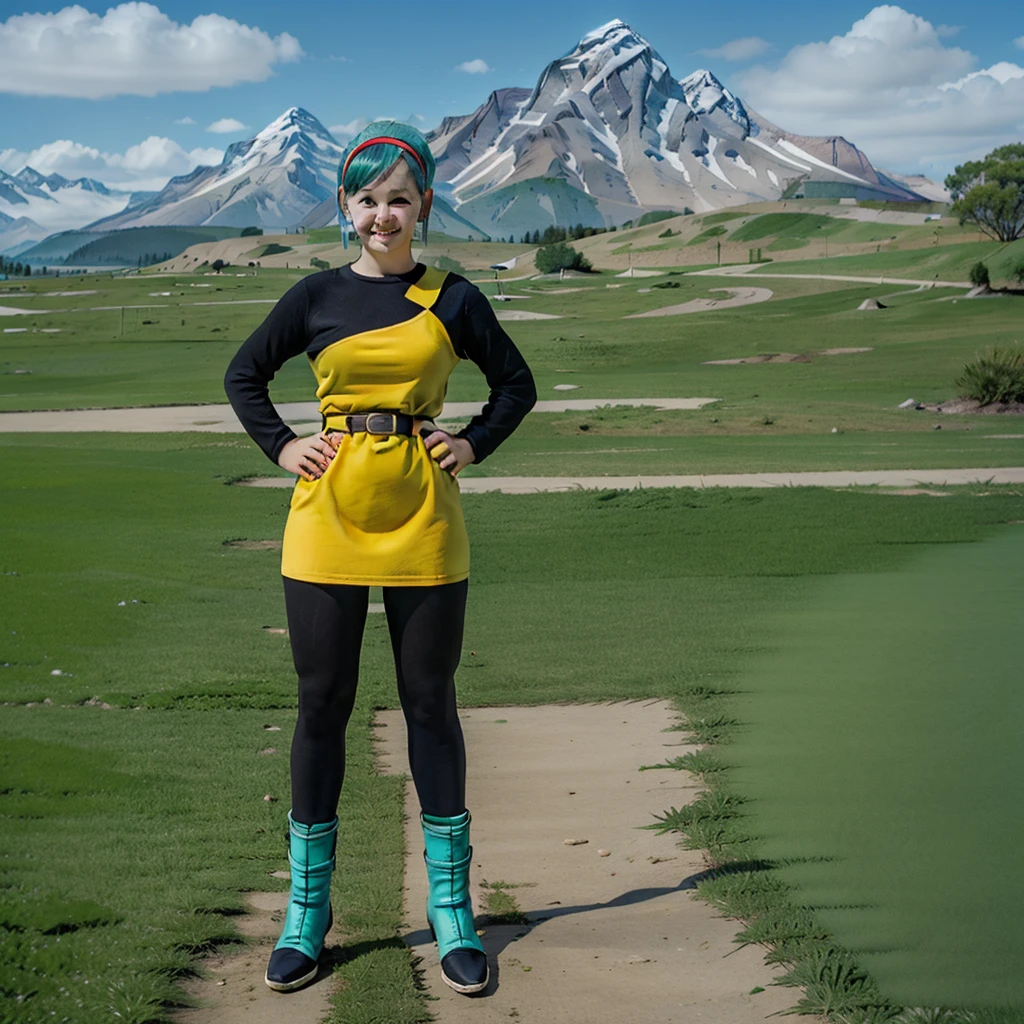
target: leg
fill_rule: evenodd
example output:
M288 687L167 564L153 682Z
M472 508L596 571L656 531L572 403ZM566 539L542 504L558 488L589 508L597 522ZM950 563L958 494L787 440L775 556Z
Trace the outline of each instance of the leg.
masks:
M296 821L308 824L329 822L335 818L344 775L345 759L345 732L355 701L362 637L367 613L369 588L364 586L324 585L285 578L284 583L289 633L299 688L299 711L291 748L292 813Z
M468 579L456 583L427 587L385 587L383 591L397 675L399 696L407 724L410 768L423 812L439 816L455 816L465 811L465 786L466 758L462 732L457 713L454 677L461 655Z
M289 815L289 861L292 881L283 931L268 964L265 981L275 991L289 991L302 987L316 976L318 959L333 921L330 903L330 883L334 866L337 831L337 805L344 773L344 735L355 697L360 649L367 607L368 587L328 586L284 578L290 637L295 667L299 677L299 713L292 744L292 809Z
M483 991L488 982L488 963L475 929L469 890L469 869L473 851L469 843L469 814L465 807L465 749L456 707L454 676L461 653L468 580L431 587L385 588L384 595L396 667L400 697L408 728L410 766L422 810L421 818L426 848L424 853L430 889L427 907L427 919L438 943L442 978L453 989L466 994Z

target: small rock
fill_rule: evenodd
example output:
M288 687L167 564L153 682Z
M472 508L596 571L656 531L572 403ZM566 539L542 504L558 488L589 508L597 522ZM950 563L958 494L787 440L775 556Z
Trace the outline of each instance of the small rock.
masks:
M610 851L603 849L599 849L597 854L601 857L610 857Z
M226 984L226 980L221 980L217 981L216 984L218 986L225 986Z
M574 839L568 838L563 841L565 846L572 846L583 845L589 843L589 839Z
M832 434L838 434L838 428L834 427L830 430Z
M290 872L283 870L279 870L275 871L269 872L270 877L272 877L283 880L290 880Z
M277 748L272 747L268 747L263 749L258 752L261 755L272 755L278 753Z
M59 669L53 669L50 674L57 677L64 676L67 674Z
M559 384L553 386L553 390L562 391L575 390L580 388L580 385L570 384Z
M915 399L908 399L903 402L899 404L898 408L903 409L912 408L917 404Z
M932 429L935 430L940 430L942 429L942 425L940 424L935 424Z
M263 798L264 802L276 802L277 798L268 793Z
M264 725L264 731L281 731L281 727L274 725Z

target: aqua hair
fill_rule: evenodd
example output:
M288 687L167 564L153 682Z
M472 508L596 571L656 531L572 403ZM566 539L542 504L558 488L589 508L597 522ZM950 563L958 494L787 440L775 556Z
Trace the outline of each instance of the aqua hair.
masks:
M414 126L391 120L379 120L371 123L351 140L344 153L338 169L338 184L350 195L378 179L400 158L404 158L413 176L420 194L424 194L432 185L435 172L435 162L426 139ZM413 155L401 147L393 144L381 143L368 146L357 153L345 171L345 163L350 153L365 140L388 135L410 145L423 162L423 167Z

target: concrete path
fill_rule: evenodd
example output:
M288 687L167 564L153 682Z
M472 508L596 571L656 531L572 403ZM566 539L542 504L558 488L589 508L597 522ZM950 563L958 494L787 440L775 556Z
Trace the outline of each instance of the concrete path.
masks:
M596 705L482 708L461 711L468 757L467 802L473 816L471 886L482 940L490 961L491 985L480 997L459 996L440 981L438 956L425 921L426 882L416 796L410 782L406 795L405 940L421 958L434 1013L446 1024L579 1024L753 1024L794 1004L800 991L770 985L780 972L764 965L764 950L755 946L738 947L733 938L740 926L693 897L692 890L706 868L701 853L682 850L674 838L642 829L670 807L689 804L701 790L688 772L637 770L690 749L671 728L677 717L666 701L645 701ZM405 723L399 710L377 713L378 757L388 772L408 772ZM520 924L486 924L485 884L502 882L526 921Z
M22 412L0 412L0 432L179 432L243 433L243 429L229 404L210 405ZM605 405L697 410L720 399L696 397L689 398L567 399L539 400L531 412L558 412L591 410ZM276 407L283 419L296 429L301 426L311 432L320 427L321 421L317 402L280 403ZM484 402L448 402L437 420L469 418L481 412Z
M694 488L729 487L763 488L805 486L834 487L858 486L911 487L921 484L941 485L984 484L1024 484L1024 467L908 470L836 471L695 475L631 476L538 476L526 477L506 476L482 477L458 475L459 491L466 494L497 492L509 494L528 494L555 491L680 487ZM243 482L248 486L291 488L295 477L256 477Z
M885 275L873 276L857 276L814 274L793 274L760 272L760 264L746 264L712 268L700 271L690 272L687 276L743 276L748 275L759 278L804 279L853 282L875 284L900 284L929 287L944 287L970 289L974 286L970 282L910 279Z

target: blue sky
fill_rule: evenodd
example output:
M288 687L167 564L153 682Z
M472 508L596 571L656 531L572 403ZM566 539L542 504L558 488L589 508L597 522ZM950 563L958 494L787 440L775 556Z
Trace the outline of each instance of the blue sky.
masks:
M448 0L444 3L318 4L218 0L78 6L16 6L0 1L0 169L15 173L28 160L41 171L92 176L119 187L154 188L201 162L214 162L230 142L250 136L291 105L306 107L343 140L373 117L392 116L432 129L445 116L472 112L495 87L532 87L545 64L572 49L582 35L612 18L622 18L661 54L677 79L706 66L749 105L791 133L843 135L862 148L877 166L941 178L959 161L981 155L997 144L1024 139L1024 3L990 3L979 20L962 3L926 2L896 6L739 2L705 6L636 0L494 4Z

